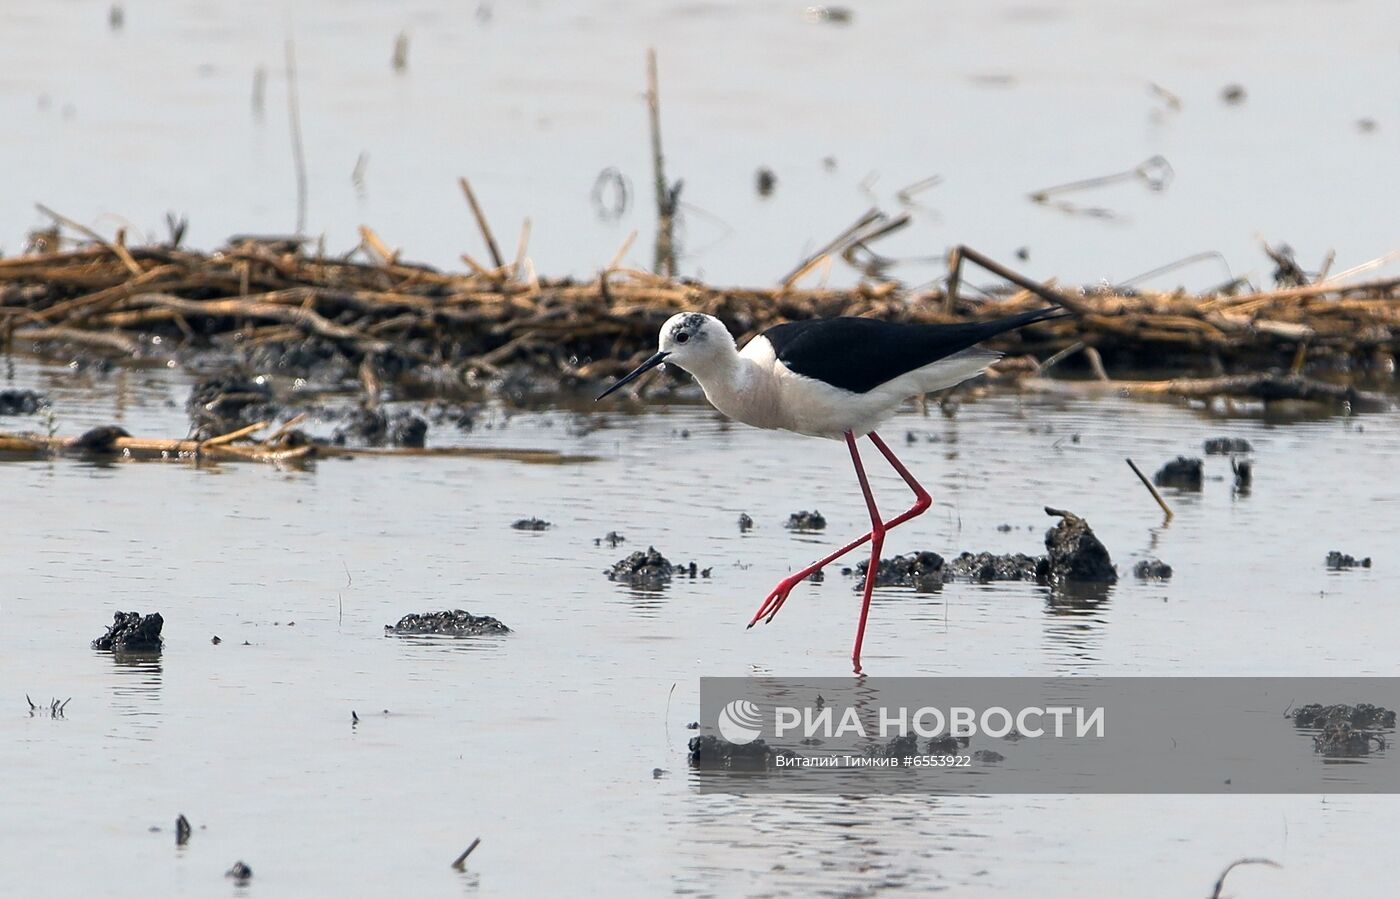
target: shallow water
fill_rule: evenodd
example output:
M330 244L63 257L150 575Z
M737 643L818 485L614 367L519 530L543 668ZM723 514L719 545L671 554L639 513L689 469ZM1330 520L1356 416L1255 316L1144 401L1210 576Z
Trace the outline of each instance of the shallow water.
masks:
M1208 287L1242 274L1264 282L1272 270L1257 241L1289 242L1310 270L1335 248L1335 272L1396 248L1391 210L1400 202L1400 122L1391 88L1400 73L1392 36L1400 26L1400 6L1388 0L1315 0L1152 3L1095 0L856 4L849 26L807 23L801 2L711 0L357 3L220 0L128 3L122 29L108 28L109 0L78 0L0 8L10 51L0 72L0 106L9 138L0 145L0 245L14 253L26 228L46 222L30 205L39 200L110 235L121 223L163 238L166 211L189 214L191 243L213 247L235 232L289 232L295 227L295 185L283 75L283 42L295 38L309 184L308 229L336 252L354 247L363 223L410 257L460 269L459 252L487 257L455 182L470 175L507 258L513 257L522 218L533 219L529 254L542 275L592 275L635 228L643 235L626 259L649 266L654 207L643 92L645 46L660 54L663 126L670 179L683 179L683 272L717 281L770 284L873 205L904 212L896 193L934 174L944 182L913 197L911 227L876 245L882 254L912 261L895 272L913 284L936 277L944 248L963 242L1036 275L1069 283L1118 282L1192 254L1217 250L1226 258L1149 280L1151 285ZM1037 207L1026 196L1050 186L1129 169L1160 153L1177 175L1163 193L1130 182L1064 196L1067 201L1113 211L1108 220ZM631 208L617 221L600 221L590 197L596 176L612 166L631 183ZM389 59L400 31L411 38L407 71L395 75ZM772 166L779 183L769 200L753 190L757 168ZM254 71L269 70L262 114L252 109ZM1220 91L1233 82L1246 88L1243 104L1225 105ZM1180 97L1176 112L1151 90L1154 83ZM365 153L359 187L351 177Z
M1396 805L1391 797L743 797L698 795L684 756L701 675L844 675L858 599L836 567L823 584L802 586L772 626L742 627L774 580L865 525L865 512L842 445L729 426L703 406L653 406L641 411L490 413L472 434L432 430L429 444L549 447L599 460L553 467L468 458L324 460L301 472L262 465L90 464L70 460L0 463L7 512L0 521L9 570L0 604L0 768L9 773L0 825L0 880L26 895L512 895L609 889L624 895L858 895L898 889L980 895L1206 895L1222 866L1241 855L1268 855L1287 869L1240 868L1229 881L1234 895L1313 895L1338 883L1383 894ZM905 411L884 432L936 497L932 512L891 534L885 551L1039 551L1049 503L1086 516L1125 572L1137 558L1158 555L1177 569L1165 585L1125 578L1098 601L1073 604L1034 584L948 585L938 594L878 591L865 650L868 674L1053 675L1396 675L1385 547L1400 527L1400 498L1391 475L1400 461L1400 424L1394 416L1318 417L1281 423L1257 413L994 393L964 402L954 418ZM160 371L88 377L21 360L7 385L40 387L53 398L62 434L115 420L142 434L183 433L186 377ZM1258 457L1252 494L1234 495L1224 457L1207 457L1210 478L1199 495L1168 492L1178 516L1168 526L1121 459L1129 454L1148 470L1220 433L1250 439ZM406 613L446 607L496 615L517 631L506 638L469 641L384 638L381 628ZM609 583L601 570L650 543L674 560L712 567L712 576L647 594ZM162 612L167 646L158 659L121 659L87 648L118 609ZM789 513L805 507L828 517L827 533L797 536L781 527ZM1330 548L1377 558L1375 569L1327 573L1322 559ZM72 698L61 721L29 716L22 696ZM874 488L891 511L906 501L901 482L879 469ZM240 891L221 875L238 858L254 868L253 884ZM555 524L545 533L514 532L509 523L534 514ZM183 812L196 827L188 847L174 847L173 822ZM448 864L477 835L483 839L463 875ZM34 417L0 419L3 429L43 428ZM628 537L616 550L593 541L614 529ZM752 514L757 528L740 535L738 513Z

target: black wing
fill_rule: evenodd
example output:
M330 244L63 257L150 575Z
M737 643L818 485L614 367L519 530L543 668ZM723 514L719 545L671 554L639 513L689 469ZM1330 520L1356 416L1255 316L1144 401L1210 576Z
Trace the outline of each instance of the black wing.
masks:
M950 356L994 336L1037 322L1070 314L1060 307L1049 307L986 322L948 325L892 323L870 318L842 317L785 323L765 330L761 335L770 341L779 360L794 372L855 393L863 393L904 374Z

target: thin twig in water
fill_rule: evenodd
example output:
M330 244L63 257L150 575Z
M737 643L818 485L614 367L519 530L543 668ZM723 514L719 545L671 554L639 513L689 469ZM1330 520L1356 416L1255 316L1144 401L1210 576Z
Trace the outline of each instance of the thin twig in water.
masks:
M477 837L471 843L456 859L452 864L453 869L463 870L467 859L481 842L481 838Z
M1258 864L1281 869L1282 865L1270 859L1259 857L1247 857L1236 860L1226 867L1216 882L1210 899L1221 899L1221 893L1226 879L1233 869L1240 865Z
M1130 458L1125 459L1128 465L1141 481L1150 493L1164 513L1168 522L1174 517L1174 513L1156 488Z
M296 171L296 185L297 197L295 233L299 236L305 233L307 204L307 177L301 127L295 58L294 42L288 38L285 46L287 91L293 159Z

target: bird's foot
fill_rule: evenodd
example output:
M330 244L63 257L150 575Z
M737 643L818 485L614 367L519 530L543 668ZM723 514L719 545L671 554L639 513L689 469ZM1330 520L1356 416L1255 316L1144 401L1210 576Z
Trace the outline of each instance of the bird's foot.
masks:
M769 623L787 600L791 591L811 574L804 572L784 579L773 589L760 606L748 625L750 629L762 619L765 623Z

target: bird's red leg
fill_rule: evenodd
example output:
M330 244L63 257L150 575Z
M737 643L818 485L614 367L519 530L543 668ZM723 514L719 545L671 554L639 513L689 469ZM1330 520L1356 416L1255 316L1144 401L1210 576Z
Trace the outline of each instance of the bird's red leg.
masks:
M812 574L872 539L872 534L868 532L820 560L781 581L767 597L749 623L750 628L761 619L771 620L786 601L792 589ZM925 512L932 504L931 497L876 433L870 432L869 436L871 440L915 494L916 500L911 508L887 522L882 523L884 530L889 530ZM854 440L848 432L847 439L854 452Z
M880 559L880 555L887 527L881 519L853 436L848 432L847 439L856 473L870 513L872 528L870 533L871 551L871 559L867 569L861 610L852 656L855 673L861 674L860 658L867 620Z

